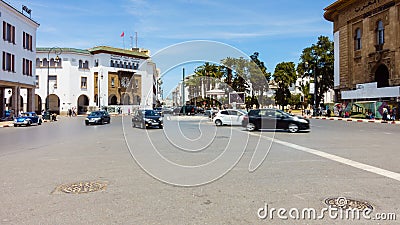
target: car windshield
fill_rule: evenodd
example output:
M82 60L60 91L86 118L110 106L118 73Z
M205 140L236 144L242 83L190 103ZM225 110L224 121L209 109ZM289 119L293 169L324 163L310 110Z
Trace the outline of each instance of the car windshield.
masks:
M91 112L89 116L101 116L101 112Z
M291 115L290 114L280 110L276 110L276 114L275 112L276 117L287 116L285 117L290 117Z
M158 112L157 114L154 110L146 110L145 112L145 116L158 116Z

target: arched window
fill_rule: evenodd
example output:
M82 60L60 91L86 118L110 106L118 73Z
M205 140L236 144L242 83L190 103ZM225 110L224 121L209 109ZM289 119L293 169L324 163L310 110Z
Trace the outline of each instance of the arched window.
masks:
M361 39L361 29L359 28L356 29L355 42L355 50L360 50L362 46Z
M377 29L377 44L379 45L383 45L384 43L384 25L382 21L380 20L377 25L378 26Z
M114 61L112 59L110 62L110 67L114 67Z
M36 68L42 67L41 66L41 62L39 58L36 58Z
M55 67L55 62L54 58L51 58L50 61L50 67Z
M119 64L122 69L123 67L123 63L124 62L120 61Z
M43 67L47 67L48 66L48 62L47 58L44 58L43 61Z
M124 68L128 68L127 63L128 62L124 62Z
M83 68L88 69L89 67L89 62L86 60L84 64Z
M83 61L81 60L79 60L79 64L78 68L83 68Z

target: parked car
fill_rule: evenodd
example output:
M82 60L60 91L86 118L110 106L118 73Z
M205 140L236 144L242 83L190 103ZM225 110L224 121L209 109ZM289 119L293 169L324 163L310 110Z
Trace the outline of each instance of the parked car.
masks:
M42 119L34 112L25 112L21 114L21 115L14 119L14 127L25 125L23 126L30 126L35 124L36 125L41 125L42 123Z
M132 120L132 127L148 128L149 127L157 127L160 129L164 128L163 127L163 120L162 116L155 111L153 110L136 110L133 115Z
M110 123L111 121L111 120L110 116L108 112L103 110L99 110L101 111L94 111L89 114L86 118L85 121L85 125L98 124L102 124L102 125L106 123Z
M230 109L226 109L228 110L222 110L217 113L213 119L213 121L217 126L228 125L242 125L242 121L245 115L248 113L242 110Z
M249 131L253 131L261 129L280 129L287 130L292 133L298 132L300 130L310 130L310 124L309 120L301 117L291 115L287 113L277 109L256 109L254 110L250 110L247 116L245 116L242 122L242 126L246 128Z

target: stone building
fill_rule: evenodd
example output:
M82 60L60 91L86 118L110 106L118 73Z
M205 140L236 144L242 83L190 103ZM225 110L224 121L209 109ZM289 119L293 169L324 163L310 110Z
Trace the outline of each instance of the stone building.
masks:
M336 93L338 97L338 101L374 101L383 102L389 106L396 107L400 98L400 0L338 0L326 8L324 16L327 20L333 22L334 32L335 57L334 84Z

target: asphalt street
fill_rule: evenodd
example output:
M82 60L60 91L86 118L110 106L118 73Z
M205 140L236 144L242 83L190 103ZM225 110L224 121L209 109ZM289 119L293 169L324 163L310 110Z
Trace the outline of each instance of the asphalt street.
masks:
M197 117L164 117L164 129L143 129L132 128L129 116L112 118L111 124L92 126L84 126L84 118L61 118L58 122L46 123L37 127L0 128L0 200L0 224L302 224L394 224L394 221L342 220L325 218L321 220L284 220L277 218L261 220L258 216L258 210L267 204L271 208L301 208L311 207L319 210L328 206L324 203L327 198L342 197L368 202L373 208L373 213L395 213L400 216L399 200L400 176L399 125L311 120L311 131L292 134L282 131L245 132L241 127L216 127L205 118ZM80 182L98 182L106 185L101 190L89 193L73 194L61 191L60 186Z

